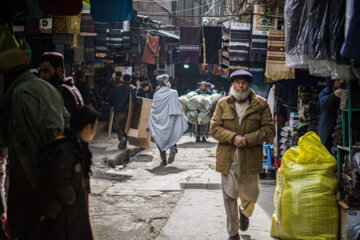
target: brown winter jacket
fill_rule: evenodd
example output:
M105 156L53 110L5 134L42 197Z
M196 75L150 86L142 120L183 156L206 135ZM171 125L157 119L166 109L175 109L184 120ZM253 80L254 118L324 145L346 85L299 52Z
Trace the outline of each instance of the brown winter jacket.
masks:
M233 140L236 135L245 136L248 143L246 147L240 148L240 156L241 174L257 174L262 172L263 160L263 142L269 139L270 136L275 132L274 125L269 106L265 99L256 95L252 90L249 99L250 101L248 109L244 113L240 127L238 116L235 107L235 98L231 95L220 100L216 107L215 112L211 121L210 133L212 137L219 141L216 154L216 171L227 175L236 148L233 144Z

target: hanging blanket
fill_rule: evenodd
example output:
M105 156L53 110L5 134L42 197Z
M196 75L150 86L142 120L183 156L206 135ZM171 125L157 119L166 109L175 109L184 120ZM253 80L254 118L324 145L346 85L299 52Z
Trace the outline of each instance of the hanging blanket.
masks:
M201 58L204 64L218 64L222 62L219 62L219 61L221 57L222 37L222 29L223 28L219 27L204 26L203 28L202 26L202 37Z
M141 61L146 63L154 65L156 62L156 57L159 56L159 37L157 36L148 35L144 50L144 52Z
M108 23L108 25L106 31L106 46L108 47L109 51L109 55L113 56L121 54L119 52L119 51L123 46L123 23Z
M250 24L244 23L233 22L232 24L231 22L230 39L229 53L230 57L230 69L243 69L248 70L249 66L249 52L250 30Z
M109 50L106 44L106 35L107 23L105 23L95 22L95 31L97 34L97 36L95 38L95 51L96 57L103 58L107 56L108 54L108 50Z
M267 47L268 37L265 35L252 35L251 47L250 52L250 61L253 62L266 62Z
M201 41L201 27L184 26L180 26L180 44L179 51L180 49L179 58L179 63L199 63L200 39Z
M92 18L90 13L82 13L81 16L81 24L80 29L81 33L94 33L95 29L94 28L94 22Z
M85 37L84 38L84 54L85 62L88 63L94 63L96 62L95 55L95 37L87 36Z
M255 83L259 84L263 83L264 79L265 67L265 62L250 62L249 66L249 70L253 77L253 83Z
M272 79L272 81L276 81L282 79L295 79L295 72L293 68L290 68L285 65L285 32L281 30L272 30L269 32L268 47L266 67L266 74L265 72L266 77Z

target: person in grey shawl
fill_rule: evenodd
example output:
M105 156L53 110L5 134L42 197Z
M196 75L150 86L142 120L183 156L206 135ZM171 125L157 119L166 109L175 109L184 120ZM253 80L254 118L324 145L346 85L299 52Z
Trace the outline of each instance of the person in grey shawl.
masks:
M176 90L172 90L169 81L169 77L166 73L155 78L160 88L154 95L151 113L148 125L148 127L159 149L162 162L161 163L164 167L167 163L171 164L174 160L177 152L177 148L176 144L187 129L187 119L185 116L178 98L178 94ZM170 149L170 153L168 162L166 158L166 151Z

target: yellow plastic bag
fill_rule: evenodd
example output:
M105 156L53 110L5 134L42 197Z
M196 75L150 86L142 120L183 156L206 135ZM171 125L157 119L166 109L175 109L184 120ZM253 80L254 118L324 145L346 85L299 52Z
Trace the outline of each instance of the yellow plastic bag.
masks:
M283 157L281 166L277 172L277 186L275 192L274 199L275 211L272 218L271 236L283 239L338 239L338 209L336 199L336 193L338 181L335 174L336 170L336 160L321 143L320 138L313 132L309 132L299 140L299 145L288 150Z

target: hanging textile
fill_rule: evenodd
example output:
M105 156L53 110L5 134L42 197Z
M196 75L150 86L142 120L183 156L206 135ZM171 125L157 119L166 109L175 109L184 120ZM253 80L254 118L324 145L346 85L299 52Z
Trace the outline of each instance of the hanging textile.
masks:
M65 16L71 16L80 14L81 11L83 6L82 1L83 0L59 0L53 1L55 0L39 0L39 3L41 8L44 13L52 15Z
M204 26L202 28L202 46L200 50L201 50L201 58L204 64L219 64L220 59L221 57L222 35L222 28L220 27Z
M233 22L231 23L230 38L229 54L230 56L230 69L243 69L248 70L249 66L249 52L250 30L250 24L244 23Z
M56 33L52 35L53 37L53 44L58 44L69 45L73 45L74 43L74 35L70 34L62 34Z
M83 36L78 35L77 38L77 47L74 48L74 57L73 61L76 63L81 63L85 62L84 47L85 43L83 42L85 41Z
M109 50L106 44L106 35L107 23L95 22L95 31L97 34L97 36L95 38L95 53L96 57L103 58L107 56L108 54L108 50Z
M160 37L160 51L159 55L160 55L159 61L159 65L162 66L164 66L166 62L167 50L166 42L166 38L164 37Z
M123 45L122 47L127 49L131 48L131 35L130 31L131 33L130 26L130 21L128 20L129 21L124 21L123 24Z
M266 66L265 62L250 62L249 65L249 72L252 74L253 78L253 83L259 84L263 83L264 79L265 67Z
M39 25L39 29L40 33L52 33L53 31L53 19L51 18L43 18L45 19L40 19Z
M276 81L282 79L295 79L295 72L293 68L290 68L285 65L285 32L281 30L272 30L269 32L268 47L266 67L266 71L265 74L267 78L271 79L272 81Z
M252 85L252 89L256 94L257 95L258 95L266 99L267 99L269 93L270 87L273 85L271 84L259 84L253 83Z
M76 34L80 34L81 17L79 16L69 16L67 17L63 16L55 16L53 20L54 22L54 32L57 33L63 33Z
M351 18L348 33L347 35L344 43L341 50L341 55L350 58L360 59L360 6L360 2L356 0L353 1L354 6L349 8L354 10L354 12Z
M308 68L309 64L308 53L308 43L309 25L308 14L309 10L310 0L286 0L284 7L285 36L286 42L286 65L290 67L304 68Z
M82 34L85 33L94 33L94 22L92 18L90 13L82 13L81 16L81 24L80 31Z
M326 0L311 0L309 8L309 35L308 39L309 63L309 70L311 75L326 77L331 77L331 71L329 62L330 58L330 36L329 32L330 16L330 1Z
M123 23L121 22L117 23L109 23L107 24L106 33L106 45L109 50L109 55L115 56L116 55L120 55L119 51L123 46Z
M149 64L154 65L156 64L156 57L160 56L159 55L159 37L157 36L147 35L147 38L145 46L143 55L141 61Z
M94 21L105 22L121 22L126 20L130 20L132 18L133 2L132 0L121 0L123 1L115 0L92 0L90 1L91 9L91 14Z
M90 36L86 36L85 38L84 36L84 54L85 62L88 63L94 63L96 62L95 55L95 37Z
M251 45L250 52L250 61L253 62L264 62L265 64L266 59L267 49L267 45L268 37L265 35L252 35Z
M222 49L221 65L224 71L228 71L229 69L230 64L229 57L230 57L229 52L229 46L230 40L229 35L225 34L223 34L222 40L223 38Z
M345 27L345 16L346 0L332 0L331 4L330 19L330 26L329 24L330 32L330 63L331 75L332 79L340 79L349 80L353 79L351 66L350 65L350 60L340 55L340 51L343 43L345 39L344 35Z
M194 63L199 63L200 39L201 41L201 27L185 26L180 26L180 41L179 52L180 50L179 57L179 63L187 64Z

